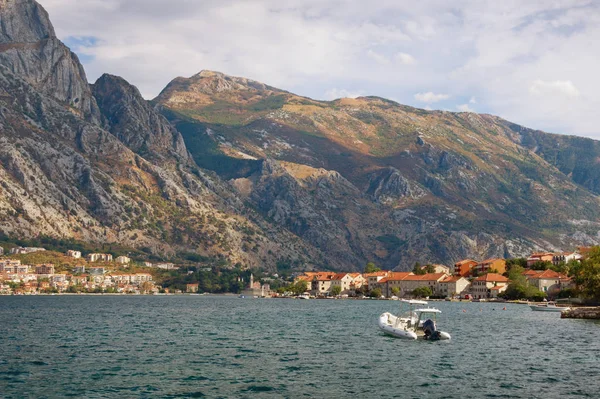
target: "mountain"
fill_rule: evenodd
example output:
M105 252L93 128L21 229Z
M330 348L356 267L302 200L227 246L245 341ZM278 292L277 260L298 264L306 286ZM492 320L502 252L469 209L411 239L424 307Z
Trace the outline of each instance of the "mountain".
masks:
M0 0L0 232L13 237L71 237L91 243L115 243L138 248L159 258L194 256L214 264L267 268L360 270L367 261L398 270L410 269L414 263L451 263L459 259L525 255L536 249L565 249L599 243L600 144L592 140L534 131L490 115L420 110L376 97L317 101L250 80L205 70L189 78L175 78L154 101L145 101L135 87L120 77L106 74L90 85L76 55L57 39L46 11L34 0Z
M600 170L594 162L600 154L596 141L536 132L490 115L420 110L377 97L365 97L324 102L305 98L246 79L232 77L216 72L204 71L188 79L177 78L153 101L181 132L192 156L200 166L213 170L229 182L266 217L280 224L324 251L348 263L359 264L368 259L387 267L407 269L416 261L448 263L465 257L522 256L536 249L569 249L576 245L598 243L598 199L594 184ZM586 172L579 170L576 160L582 146L576 146L577 140L585 140ZM560 147L560 157L551 152Z
M198 168L191 158L179 133L141 97L137 89L118 77L104 75L92 87L87 83L83 69L76 57L56 38L47 13L34 0L0 1L0 26L2 30L0 59L0 231L12 237L33 237L41 234L99 243L116 242L143 249L150 254L166 257L191 251L224 264L240 263L246 266L272 268L279 262L300 262L309 266L324 256L311 245L282 228L267 221L241 201L227 184L217 177Z

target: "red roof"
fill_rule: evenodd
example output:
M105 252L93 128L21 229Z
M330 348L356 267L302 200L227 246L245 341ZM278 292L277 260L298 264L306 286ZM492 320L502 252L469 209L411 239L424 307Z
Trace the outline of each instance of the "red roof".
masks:
M476 263L474 264L478 263L474 260L470 259L464 259L466 260L462 260L454 264L457 265L462 265L468 263Z
M477 278L476 279L475 281L496 282L508 282L508 278L496 273L488 273L486 274L481 276Z
M447 275L444 273L426 273L428 274L420 275L415 275L413 274L409 275L405 278L402 280L413 281L438 281L438 280Z
M451 283L459 281L461 278L465 278L461 276L450 276L441 281L443 283Z
M389 271L377 271L379 272L376 272L366 273L362 275L366 278L371 277L385 276L384 277L388 275Z
M532 279L549 279L559 278L563 278L567 277L557 272L550 269L548 269L543 271L538 271L537 273L527 275Z
M380 283L384 283L390 281L399 281L407 279L408 276L415 275L410 272L390 272L389 276L385 277L378 282Z

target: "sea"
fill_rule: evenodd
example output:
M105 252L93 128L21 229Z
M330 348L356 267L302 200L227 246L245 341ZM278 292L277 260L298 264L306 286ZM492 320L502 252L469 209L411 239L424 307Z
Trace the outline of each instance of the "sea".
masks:
M383 335L377 327L378 315L399 310L399 301L358 300L243 299L231 296L65 296L0 296L0 398L7 398L431 398L600 398L600 322L585 320L561 319L558 313L533 312L525 305L492 303L430 302L442 311L437 321L438 328L451 334L453 340L436 342L403 340Z

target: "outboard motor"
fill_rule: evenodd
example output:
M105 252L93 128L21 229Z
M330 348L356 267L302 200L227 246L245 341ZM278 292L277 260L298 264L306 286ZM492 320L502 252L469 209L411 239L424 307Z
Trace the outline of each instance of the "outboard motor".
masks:
M431 319L427 319L423 324L423 330L425 335L425 339L430 340L439 340L440 338L440 333L436 328L435 322Z

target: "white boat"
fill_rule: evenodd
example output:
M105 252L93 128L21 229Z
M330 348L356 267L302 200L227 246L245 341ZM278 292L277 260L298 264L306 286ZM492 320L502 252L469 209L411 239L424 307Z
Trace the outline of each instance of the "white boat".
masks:
M298 295L298 299L310 299L310 294L308 293L304 293L300 295Z
M448 333L437 330L435 321L436 317L441 311L434 308L424 308L414 309L414 305L427 305L428 303L424 301L412 300L402 300L402 304L409 304L409 310L405 314L396 316L388 312L383 313L379 318L379 328L385 333L395 337L407 339L416 339L421 338L431 340L448 340L452 337Z
M557 312L561 312L563 311L570 310L570 308L568 307L560 307L556 306L555 302L546 302L548 303L544 303L533 305L529 305L532 310L535 311Z

